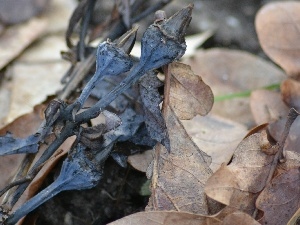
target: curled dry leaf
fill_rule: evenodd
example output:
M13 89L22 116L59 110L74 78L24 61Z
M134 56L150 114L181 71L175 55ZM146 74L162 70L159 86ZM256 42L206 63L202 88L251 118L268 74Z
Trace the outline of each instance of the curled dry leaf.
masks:
M300 206L300 176L299 169L297 168L285 172L274 178L266 187L259 196L256 203L258 209L262 210L264 213L264 224L286 224Z
M299 60L300 56L300 51L296 46L300 46L300 36L299 29L300 29L298 21L300 20L299 9L300 11L300 3L297 1L289 1L285 2L273 2L262 7L256 16L255 23L256 29L258 36L260 44L265 52L270 58L284 69L288 75L293 76L298 76L300 71L300 64Z
M254 202L257 196L257 193L263 189L266 183L274 156L270 156L263 153L260 146L260 134L258 133L248 137L241 142L234 153L232 161L228 166L223 166L210 177L207 182L205 188L205 193L211 198L229 206L235 207L239 210L252 214L254 209Z
M212 157L212 162L210 167L214 172L220 167L223 162L227 164L230 160L236 148L246 134L248 129L243 125L230 120L208 114L206 117L197 116L191 120L183 121L182 122L187 132L191 137L197 146L201 149L207 154Z
M300 110L300 84L299 82L292 79L287 79L281 83L281 91L282 99L289 107L293 107L294 108L298 111Z
M202 115L206 115L211 109L213 104L213 94L209 86L204 83L201 77L194 74L190 66L180 63L172 63L170 66L171 77L170 92L170 105L179 119L191 119L198 114Z
M287 116L289 109L284 103L281 98L280 93L275 92L267 90L256 90L251 93L250 102L251 111L253 115L255 121L257 125L261 124L275 121L279 119L284 118Z
M184 62L190 65L195 73L201 76L206 83L210 86L216 99L221 96L238 93L242 91L252 90L276 83L280 83L285 77L284 73L274 65L254 55L242 51L214 48L216 49L204 50L206 51L201 50L196 53L193 58L185 59ZM249 126L253 125L253 118L250 112L249 101L247 98L234 98L224 101L219 101L215 102L211 112L234 121L240 122Z
M148 206L148 210L172 210L206 214L209 212L206 196L204 192L204 185L213 172L209 169L210 158L194 144L184 129L180 121L176 116L170 107L167 107L165 115L170 140L171 150L170 154L162 145L157 145L154 161L152 183L152 194Z
M47 24L45 19L38 18L40 19L33 19L23 24L18 25L8 28L5 32L0 38L0 47L1 51L0 56L0 70L16 57L27 47L35 40L42 35L45 29Z

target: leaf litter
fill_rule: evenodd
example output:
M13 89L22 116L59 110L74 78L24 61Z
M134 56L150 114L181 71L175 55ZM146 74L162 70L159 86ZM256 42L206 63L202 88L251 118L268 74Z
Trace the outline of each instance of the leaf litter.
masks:
M119 224L142 221L147 224L173 224L214 224L240 224L239 220L246 224L258 224L257 220L262 223L275 224L282 224L297 216L298 201L299 153L297 152L298 126L297 111L293 117L287 112L290 107L297 107L297 89L298 81L294 80L298 72L292 64L280 64L292 78L283 82L281 88L282 101L279 93L262 90L253 91L250 102L254 121L250 112L249 99L241 99L245 107L242 111L237 112L240 107L231 103L232 113L228 113L229 117L243 123L241 124L210 115L199 123L199 126L204 125L202 135L192 131L186 131L180 119L192 119L196 114L205 115L211 110L213 102L213 93L218 95L244 90L252 90L283 81L284 73L272 65L264 62L258 58L241 53L222 50L208 50L206 55L196 61L198 64L203 63L200 72L196 70L196 76L187 65L177 63L164 66L165 78L165 88L163 98L159 89L162 84L155 78L155 74L141 80L140 92L148 93L141 98L144 114L141 115L131 112L127 120L121 117L122 124L119 117L107 111L107 121L103 125L95 124L90 128L82 127L74 132L78 136L65 162L66 164L78 158L71 155L78 149L85 154L85 159L93 163L98 160L105 160L116 141L130 141L135 133L141 129L159 143L155 147L151 188L152 194L146 212L134 214L113 223ZM40 198L42 191L10 215L8 222L13 223L28 212L35 205L41 204L47 198ZM150 69L161 66L155 61L158 55L150 55L144 47L146 54L142 55L142 63L147 59L153 60L154 66L144 66L143 70ZM245 126L250 127L255 123L259 125L270 122L270 127L260 126L243 140L242 139L246 132ZM73 111L73 116L66 121L79 121L94 109L81 112ZM53 123L64 133L58 122L67 108L62 104ZM155 136L150 135L160 126L162 131ZM246 118L235 118L242 112L247 112ZM145 172L150 160L139 168ZM221 83L225 81L232 86L228 90ZM94 148L100 145L105 149L99 153ZM226 132L234 133L226 142ZM154 79L148 83L154 86L149 88L146 82L148 78ZM217 164L213 171L210 167L213 162ZM216 124L225 124L221 130ZM159 105L164 99L161 113ZM96 106L107 105L99 101ZM227 153L218 159L217 154ZM120 132L122 126L130 126ZM211 148L206 142L214 142ZM66 182L57 178L54 182ZM207 85L202 81L201 76L209 84ZM239 62L232 67L233 60ZM73 188L81 189L77 183ZM184 122L187 126L193 120ZM89 154L84 148L92 150ZM182 55L179 47L177 54ZM281 57L290 57L283 53ZM172 209L178 212L167 212ZM213 107L213 113L218 114ZM222 87L216 89L214 85ZM258 30L259 37L262 31ZM144 112L150 108L149 113ZM256 23L261 23L257 18ZM134 65L134 70L139 67ZM10 134L5 138L11 138ZM109 125L110 129L104 128Z

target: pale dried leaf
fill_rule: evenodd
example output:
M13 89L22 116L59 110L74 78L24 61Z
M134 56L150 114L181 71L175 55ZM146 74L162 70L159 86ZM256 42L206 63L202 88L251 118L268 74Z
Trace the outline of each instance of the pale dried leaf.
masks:
M190 66L180 63L172 63L170 66L171 77L170 88L170 105L179 119L190 119L198 114L202 115L206 115L211 109L213 104L213 95L211 90L209 86L204 83L200 76L195 75L192 70Z
M300 44L300 28L299 23L300 17L299 13L300 7L300 3L297 1L288 1L284 2L273 2L266 5L260 9L256 16L255 23L256 29L258 36L260 44L264 51L270 58L284 69L288 75L293 76L298 76L300 71L300 52L298 48Z
M153 160L154 150L148 150L140 154L130 155L128 158L128 163L136 169L142 172L146 172L148 167L152 161Z
M248 129L243 125L230 120L208 114L206 117L197 116L191 120L183 121L182 122L187 132L191 137L197 146L201 149L207 154L212 157L212 162L210 167L214 172L220 167L223 162L227 164L230 160L236 148L246 134Z
M264 224L286 224L300 206L300 179L299 168L290 170L274 178L266 187L259 196L256 203L258 209L264 211Z
M212 175L207 182L205 188L205 192L209 197L226 205L237 208L237 209L251 214L255 208L254 203L256 196L264 187L266 183L274 156L270 156L263 153L260 146L260 134L258 133L248 137L241 142L234 153L232 161L228 166L223 166Z
M280 93L272 91L266 90L256 90L251 93L250 102L251 111L255 120L256 124L259 125L265 123L272 122L282 118L286 117L289 111L289 109L284 103L281 98Z
M153 211L154 212L141 212L130 215L108 224L111 225L124 225L133 224L154 225L188 225L206 225L207 223L205 222L206 218L205 216L197 215L185 212L175 212L161 211L157 212Z
M253 90L262 87L281 82L285 77L284 73L274 65L254 55L241 51L216 48L204 51L198 50L193 58L185 59L184 62L190 65L195 74L198 74L211 88L215 97L222 96L248 90ZM225 101L215 102L211 112L218 115L244 124L251 127L254 123L253 118L250 112L249 102L249 98L236 98Z
M152 183L152 195L147 209L158 210L172 210L206 214L209 212L206 196L203 189L207 179L211 176L212 172L209 167L210 162L207 161L211 159L194 144L184 129L181 123L170 107L167 107L165 114L166 118L166 123L170 139L171 149L170 153L161 145L157 145L154 161Z
M40 18L34 18L27 22L19 25L13 26L5 30L4 34L0 37L0 50L1 48L0 57L0 70L4 67L20 54L20 53L34 41L43 34L46 28L47 24L47 20Z
M32 110L33 106L42 102L47 98L47 96L55 94L61 87L60 81L62 74L68 69L68 64L64 62L53 62L55 63L39 64L26 64L18 63L11 67L11 71L13 75L13 81L11 101L10 112L6 120L8 122L14 120L15 118Z

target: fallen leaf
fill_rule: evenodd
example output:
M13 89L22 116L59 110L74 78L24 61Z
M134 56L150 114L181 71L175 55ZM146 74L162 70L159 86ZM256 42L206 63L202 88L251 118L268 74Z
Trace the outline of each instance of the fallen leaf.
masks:
M274 156L267 155L261 151L260 140L260 133L257 133L250 136L243 140L238 146L229 165L223 166L212 175L208 180L205 186L205 193L211 198L228 206L234 207L238 210L246 212L249 214L253 213L255 208L254 203L258 194L265 186Z
M12 66L10 71L13 75L12 91L10 111L6 119L7 123L15 119L15 118L32 110L33 106L42 102L47 98L47 96L55 94L55 92L61 88L60 80L62 75L67 69L68 66L67 63L57 62L42 64L25 64L19 63Z
M208 224L205 222L206 218L206 217L199 215L189 213L185 212L176 212L160 211L158 212L155 211L151 212L141 212L130 215L122 218L111 223L108 224L111 225L121 225L134 224L155 225L184 225L182 224L189 225L203 225Z
M242 225L240 224L247 225L260 225L260 223L254 219L249 215L245 213L241 212L235 212L226 216L222 223L222 225Z
M0 19L3 23L8 24L15 24L27 21L29 19L39 14L43 11L44 11L47 6L48 1L46 0L12 0L5 2L1 2L0 7Z
M148 150L140 154L138 154L130 155L128 158L128 163L136 169L142 172L146 172L149 165L152 161L153 159L154 151L152 150Z
M205 193L204 192L204 186L208 178L211 176L212 172L209 167L210 162L210 158L194 144L184 129L181 123L170 107L167 107L165 115L170 141L171 150L170 154L162 145L158 145L156 149L154 161L152 182L152 186L151 190L152 194L148 204L148 210L172 210L196 213L208 214L209 210Z
M300 179L299 169L297 168L285 172L274 178L266 187L259 196L256 203L258 209L262 210L264 213L264 224L286 224L300 206Z
M244 125L234 122L233 121L209 114L205 117L197 116L190 120L181 121L186 131L198 147L204 151L207 155L211 156L212 160L210 167L215 172L221 165L223 163L227 164L231 159L233 153L238 145L247 133L247 129Z
M300 84L298 81L291 79L287 79L281 83L281 91L282 99L291 109L292 107L294 108L298 111L300 111Z
M186 63L190 65L195 74L201 76L205 83L209 85L215 97L238 93L242 91L252 90L281 82L285 78L285 74L282 71L272 64L256 56L242 51L216 48L208 50L200 50L195 53L194 57L182 60ZM253 117L250 112L249 102L249 98L240 98L236 97L221 101L215 101L212 109L212 113L246 125L250 127L254 125Z
M0 47L1 51L0 56L0 70L4 67L20 54L23 50L27 47L35 40L42 35L46 28L47 24L47 19L35 18L23 24L18 25L10 27L0 36Z
M299 46L300 43L299 26L298 22L300 18L298 13L300 9L300 3L296 1L289 1L285 2L273 2L262 7L256 15L255 24L256 29L258 36L259 41L261 46L264 51L273 61L279 65L285 70L288 75L293 76L299 76L300 68L299 57L300 59L300 51L294 46Z
M255 121L257 125L259 125L265 123L272 122L286 117L289 111L289 109L284 103L281 98L281 97L280 93L272 91L266 90L256 90L251 93L250 102L251 111L253 115Z
M190 66L180 63L172 63L170 66L171 79L170 86L170 105L179 119L191 119L198 114L202 115L206 115L211 109L213 104L213 94L209 86L204 83L200 76L195 75L192 70Z

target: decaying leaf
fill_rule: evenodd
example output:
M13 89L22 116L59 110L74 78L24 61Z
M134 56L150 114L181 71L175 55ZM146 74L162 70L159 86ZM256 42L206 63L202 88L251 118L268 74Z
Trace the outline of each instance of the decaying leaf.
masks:
M201 50L197 51L193 58L185 59L184 63L189 64L195 73L202 77L205 82L209 85L216 99L221 96L238 93L242 91L252 90L273 84L280 83L285 77L284 73L278 68L266 61L253 55L242 51L216 48L208 50ZM212 113L244 124L251 127L254 124L252 114L251 116L249 105L249 99L245 98L239 98L235 97L224 101L216 101L212 109Z
M210 177L205 186L205 193L211 198L226 205L237 208L239 210L252 214L255 208L254 203L258 193L263 189L266 183L274 156L267 155L261 151L260 140L260 134L258 133L250 136L243 140L238 146L233 156L232 162L227 166L223 166Z
M241 212L233 212L235 213L230 214L223 219L222 225L242 225L240 224L247 225L260 225L260 223L254 219L249 215L245 213Z
M5 33L1 35L0 40L0 47L1 51L0 56L0 70L5 66L21 53L26 47L40 36L46 28L47 23L45 19L37 18L39 19L33 19L24 24L17 25L9 28L5 31Z
M108 224L111 225L121 225L134 224L155 225L183 225L181 224L190 225L204 225L206 224L205 220L207 219L203 216L189 213L185 212L174 212L162 211L164 212L159 211L159 212L154 211L152 212L141 212L130 215L118 220Z
M44 10L48 4L46 4L50 1L44 0L12 0L8 1L2 1L0 4L0 19L3 23L8 24L15 24L23 22L40 13Z
M223 162L227 164L230 160L236 148L246 134L248 129L243 125L230 120L208 114L206 117L197 116L191 120L181 121L187 132L198 147L202 150L212 158L212 162L210 167L214 172L220 167Z
M296 1L289 1L285 2L273 2L262 7L256 16L255 23L256 29L258 36L260 44L264 51L270 58L284 69L288 75L293 76L299 76L300 68L299 57L300 59L300 51L294 46L299 46L300 42L299 26L298 22L300 18L299 13L300 7L300 3Z
M152 161L153 159L154 151L152 150L148 150L140 154L138 154L132 155L128 157L128 163L129 163L136 169L142 172L146 172L149 165Z
M300 110L300 84L298 81L291 79L287 79L281 83L281 91L282 99L289 107L293 107L294 108L298 111Z
M286 117L288 113L289 109L284 103L281 98L280 93L274 92L275 91L263 90L256 90L251 93L250 102L251 111L255 121L257 125L259 125L265 123L272 122Z
M286 224L300 206L300 176L299 169L297 168L285 172L274 178L266 187L262 192L258 198L256 204L258 208L264 212L264 224Z
M184 129L181 123L169 106L166 110L166 123L168 130L170 140L171 150L170 154L162 145L157 145L154 161L152 184L152 194L148 206L148 210L172 210L206 214L209 212L207 201L204 191L204 186L208 178L211 176L212 172L209 167L211 159L194 144Z
M171 79L170 86L170 105L179 119L191 119L198 114L202 115L206 115L211 109L213 104L213 94L209 86L204 83L200 76L195 75L192 70L190 66L180 63L172 63L170 66Z

